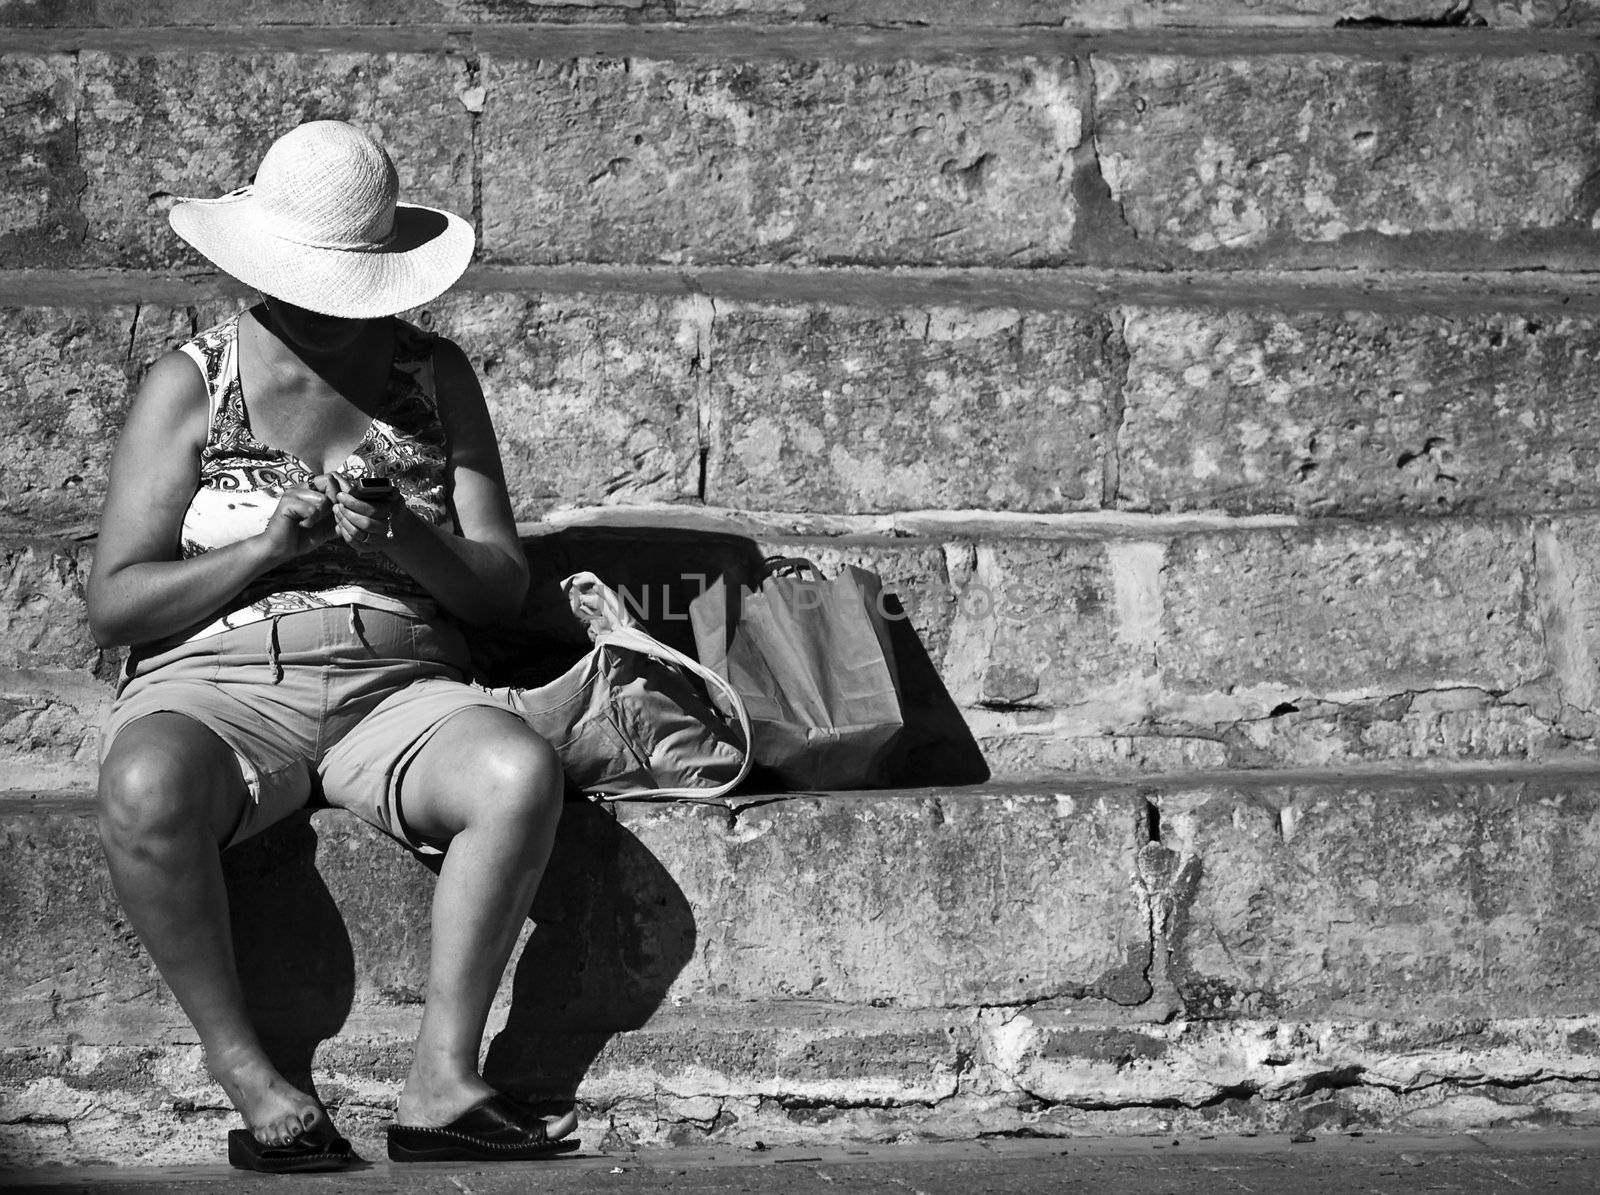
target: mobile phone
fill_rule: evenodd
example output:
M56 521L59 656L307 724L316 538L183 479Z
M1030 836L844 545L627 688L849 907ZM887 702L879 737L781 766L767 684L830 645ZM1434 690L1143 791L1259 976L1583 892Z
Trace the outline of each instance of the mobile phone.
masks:
M368 476L355 481L348 493L359 501L370 503L380 503L388 501L396 491L393 482L389 477L376 477Z

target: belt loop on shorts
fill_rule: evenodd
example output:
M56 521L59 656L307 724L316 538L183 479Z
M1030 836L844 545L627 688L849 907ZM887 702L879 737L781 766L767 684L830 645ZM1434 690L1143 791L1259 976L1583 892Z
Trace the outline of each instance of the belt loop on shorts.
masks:
M371 650L371 645L365 640L364 627L360 615L359 606L353 603L349 606L350 614L350 631L359 643Z
M285 674L281 663L279 637L279 622L282 614L272 616L270 625L269 648L269 658L273 671L273 684L279 683Z

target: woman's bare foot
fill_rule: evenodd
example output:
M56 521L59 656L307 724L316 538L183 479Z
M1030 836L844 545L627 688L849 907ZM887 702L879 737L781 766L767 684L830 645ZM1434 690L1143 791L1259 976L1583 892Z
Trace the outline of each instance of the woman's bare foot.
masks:
M209 1069L243 1118L257 1141L270 1146L285 1146L299 1138L322 1130L332 1135L332 1126L325 1111L315 1098L292 1085L260 1054L241 1050L207 1060Z
M428 1072L421 1064L412 1067L397 1104L395 1123L415 1127L441 1127L450 1123L468 1110L494 1094L494 1089L476 1074L454 1076Z
M442 1127L449 1124L473 1107L496 1094L495 1089L476 1074L445 1077L426 1074L422 1066L414 1066L398 1102L395 1124L413 1127ZM570 1135L578 1125L576 1113L570 1111L561 1117L543 1117L547 1137L553 1141Z

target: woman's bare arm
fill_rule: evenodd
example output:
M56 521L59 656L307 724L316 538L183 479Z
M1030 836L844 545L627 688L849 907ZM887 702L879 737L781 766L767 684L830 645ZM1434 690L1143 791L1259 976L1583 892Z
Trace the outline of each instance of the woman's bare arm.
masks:
M397 499L392 505L393 540L374 540L371 546L384 551L451 613L469 623L490 623L511 618L519 611L528 586L528 572L506 490L498 447L482 390L471 366L458 346L441 338L434 353L436 394L449 445L450 492L461 534L412 516ZM343 534L372 530L382 536L384 508L365 504L341 491L334 517Z
M208 404L204 383L193 361L174 351L155 362L138 391L114 454L87 596L90 628L101 646L150 642L191 627L220 609L255 577L333 534L325 496L304 488L285 493L265 532L189 559L177 559L182 521L198 485L201 449L207 436Z

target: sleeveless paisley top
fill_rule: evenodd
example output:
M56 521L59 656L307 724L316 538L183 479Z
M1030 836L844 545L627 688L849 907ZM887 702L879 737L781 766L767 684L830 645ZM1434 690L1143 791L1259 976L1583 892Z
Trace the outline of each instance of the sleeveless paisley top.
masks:
M285 488L308 484L314 472L293 454L263 444L252 432L238 375L238 315L201 333L179 347L202 370L209 396L209 431L201 456L200 483L181 525L181 557L189 558L263 532ZM451 521L446 492L447 440L438 413L434 389L432 335L397 319L395 357L381 405L358 446L341 468L351 477L390 476L411 512L436 525ZM427 620L438 611L427 591L380 553L359 554L336 538L256 578L220 617L183 638L194 639L297 611L330 606L367 606Z

